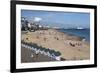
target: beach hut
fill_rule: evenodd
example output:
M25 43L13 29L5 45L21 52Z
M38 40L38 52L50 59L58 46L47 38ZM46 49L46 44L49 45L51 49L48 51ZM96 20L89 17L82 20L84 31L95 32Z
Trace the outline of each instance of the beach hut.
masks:
M50 50L51 49L47 49L47 54L50 58L51 57Z
M55 51L50 49L49 51L50 53L50 57L55 58L54 55Z
M51 57L57 60L60 60L61 56L61 54L58 50L57 52L54 50L49 50L50 54L50 58Z
M61 54L58 50L55 54L55 59L57 60L61 60Z
M41 46L39 46L40 50L40 53L43 54L44 48Z
M47 55L47 52L48 50L44 48L44 50L43 54L46 55Z

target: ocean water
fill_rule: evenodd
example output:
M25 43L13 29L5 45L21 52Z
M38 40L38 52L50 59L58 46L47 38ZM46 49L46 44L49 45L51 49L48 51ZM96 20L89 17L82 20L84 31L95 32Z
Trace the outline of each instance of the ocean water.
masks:
M89 42L90 42L90 29L58 29L58 31L62 32L66 34L66 33L69 34L73 35L87 39L85 40Z

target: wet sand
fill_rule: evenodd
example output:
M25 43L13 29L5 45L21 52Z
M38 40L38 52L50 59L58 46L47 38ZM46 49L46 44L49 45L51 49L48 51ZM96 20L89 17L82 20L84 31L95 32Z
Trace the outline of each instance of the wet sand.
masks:
M63 32L57 32L59 31L52 29L48 29L50 30L40 30L33 32L22 32L22 34L21 39L25 41L26 42L30 42L35 43L40 46L42 46L46 48L52 49L56 51L59 51L61 53L61 57L67 60L83 60L90 59L90 43L85 41L82 41L82 38L75 36L67 34L61 33ZM24 52L27 53L27 52L28 51ZM22 51L23 53L23 50Z

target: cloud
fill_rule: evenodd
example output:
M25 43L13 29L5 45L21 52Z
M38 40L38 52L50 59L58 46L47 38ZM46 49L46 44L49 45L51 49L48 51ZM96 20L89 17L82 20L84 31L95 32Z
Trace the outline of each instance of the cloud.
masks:
M34 17L34 21L37 22L41 21L43 19L39 17Z

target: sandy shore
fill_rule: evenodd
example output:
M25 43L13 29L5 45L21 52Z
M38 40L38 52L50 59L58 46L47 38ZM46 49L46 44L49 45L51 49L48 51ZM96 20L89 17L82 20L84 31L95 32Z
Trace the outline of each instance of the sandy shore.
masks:
M50 30L40 30L33 32L29 32L25 33L27 32L22 32L22 34L21 39L27 42L30 42L38 44L40 46L42 46L46 48L53 49L53 50L61 52L61 57L67 60L80 60L89 59L90 57L90 43L85 41L81 41L83 40L79 37L67 34L61 33L63 32L57 32L59 31L52 29L48 29Z

